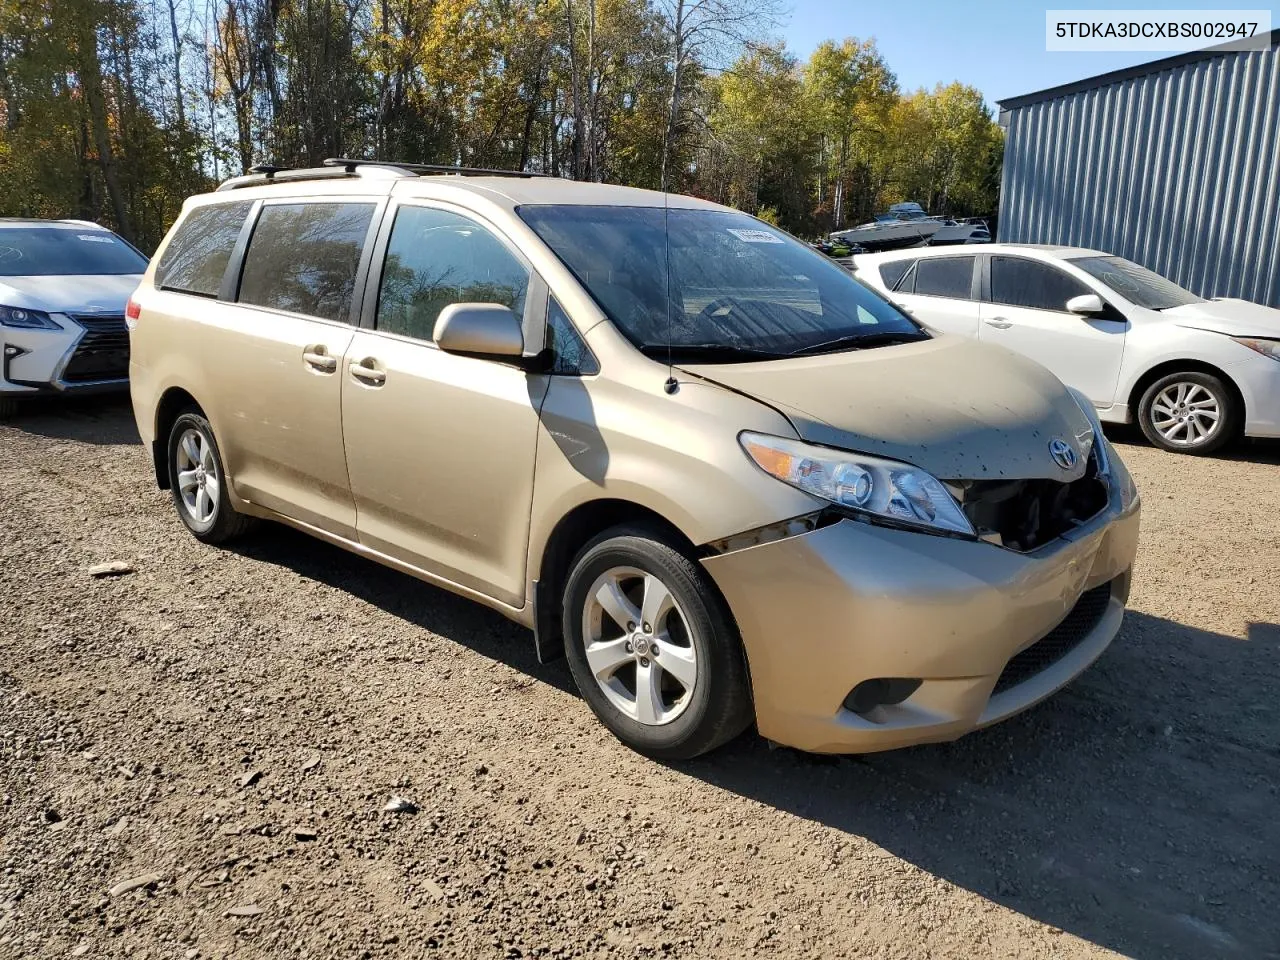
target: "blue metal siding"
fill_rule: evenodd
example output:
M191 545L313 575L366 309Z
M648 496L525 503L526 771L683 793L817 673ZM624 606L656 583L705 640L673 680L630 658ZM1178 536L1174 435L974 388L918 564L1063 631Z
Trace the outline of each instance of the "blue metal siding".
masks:
M1007 129L998 232L1000 241L1076 245L1104 250L1134 260L1201 295L1236 297L1280 306L1280 46L1274 43L1269 51L1228 53L1009 109L1003 116Z

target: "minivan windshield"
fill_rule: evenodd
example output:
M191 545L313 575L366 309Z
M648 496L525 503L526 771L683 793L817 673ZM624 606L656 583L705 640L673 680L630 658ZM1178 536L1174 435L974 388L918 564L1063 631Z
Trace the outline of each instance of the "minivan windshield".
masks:
M1137 306L1158 311L1180 306L1204 302L1204 300L1169 280L1137 264L1117 256L1097 256L1075 259L1071 262Z
M920 327L841 268L799 241L745 214L717 210L583 205L522 206L519 214L571 270L619 330L646 355L675 362L735 362L857 349L928 338Z
M14 227L0 229L0 276L45 276L126 275L143 273L147 267L147 259L118 237L106 230L87 228L82 229L54 227Z

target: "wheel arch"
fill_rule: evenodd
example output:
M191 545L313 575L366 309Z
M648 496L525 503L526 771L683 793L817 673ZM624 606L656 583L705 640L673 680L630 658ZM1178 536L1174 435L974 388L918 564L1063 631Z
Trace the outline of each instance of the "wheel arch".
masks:
M1213 376L1222 381L1231 393L1238 407L1242 424L1247 418L1246 400L1240 388L1233 378L1221 368L1213 364L1199 360L1187 358L1167 360L1159 363L1148 369L1137 378L1129 394L1129 406L1135 423L1139 422L1141 400L1147 389L1155 382L1166 375L1183 372L1196 372Z
M536 579L533 584L535 645L539 661L546 662L563 656L560 596L573 559L588 541L609 528L628 523L651 524L671 538L670 542L692 557L697 558L697 549L677 525L655 510L632 501L618 498L601 498L583 502L572 509L558 521L547 540L536 569Z
M174 386L167 389L162 395L156 407L155 430L152 442L152 457L158 489L165 490L170 489L170 481L168 463L168 448L169 436L173 423L184 410L194 408L203 414L203 409L196 399L185 389Z

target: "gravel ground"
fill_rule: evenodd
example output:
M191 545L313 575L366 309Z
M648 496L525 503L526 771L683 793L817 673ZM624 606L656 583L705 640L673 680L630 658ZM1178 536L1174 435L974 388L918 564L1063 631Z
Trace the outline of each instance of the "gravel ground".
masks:
M593 720L562 663L538 667L527 634L479 607L281 528L269 528L232 552L203 547L185 532L152 481L126 405L98 401L35 409L0 433L0 956L267 957L1083 957L1117 952L1147 959L1280 956L1280 448L1253 444L1223 459L1182 459L1117 436L1145 498L1144 538L1129 616L1113 648L1072 687L1021 717L958 742L863 758L825 759L769 748L751 733L702 761L665 767L624 750ZM127 576L93 580L89 567L116 559L135 567ZM383 810L395 795L417 812Z

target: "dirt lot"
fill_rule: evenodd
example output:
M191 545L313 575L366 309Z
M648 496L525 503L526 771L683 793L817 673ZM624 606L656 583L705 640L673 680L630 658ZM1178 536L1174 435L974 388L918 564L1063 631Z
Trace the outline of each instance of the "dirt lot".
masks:
M1113 648L1074 686L1028 714L957 743L857 759L820 759L769 748L751 733L702 762L665 767L625 751L596 724L560 664L538 667L527 634L478 607L286 530L270 528L234 553L203 547L184 532L152 480L126 405L97 402L40 410L0 430L0 956L263 957L1061 957L1123 953L1146 959L1280 956L1280 448L1255 445L1211 461L1173 457L1129 441L1120 446L1145 495L1144 541L1129 617ZM119 579L91 580L89 566L118 558L137 568ZM417 814L383 812L392 794L413 801ZM149 884L111 896L112 886L151 875Z

